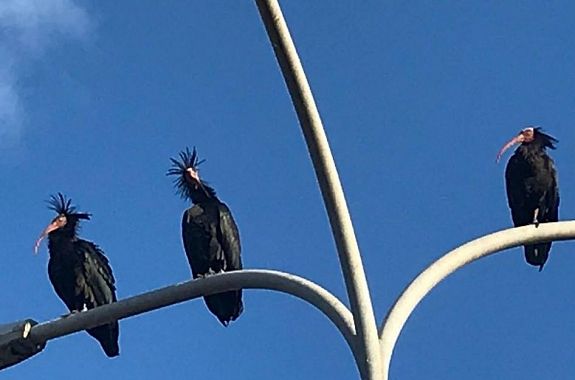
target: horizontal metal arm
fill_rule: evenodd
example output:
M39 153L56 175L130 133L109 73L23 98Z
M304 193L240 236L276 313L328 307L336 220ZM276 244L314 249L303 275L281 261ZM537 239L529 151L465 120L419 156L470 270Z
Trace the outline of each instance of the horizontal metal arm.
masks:
M28 337L34 342L42 343L52 339L121 319L136 315L203 296L241 288L248 289L265 289L274 290L290 294L304 300L313 305L325 314L335 325L342 334L354 353L353 345L355 333L352 315L345 305L328 291L316 284L298 276L282 272L270 270L242 270L219 274L200 279L192 280L121 300L117 302L33 326Z
M504 230L487 235L467 243L451 251L436 261L415 278L403 292L389 312L380 329L379 335L383 364L384 380L388 379L389 368L393 350L401 330L414 309L425 296L440 282L456 270L474 261L500 251L513 247L541 242L575 239L575 221L564 221L553 223L543 223L536 227L532 225Z
M27 359L43 350L45 342L39 343L35 343L28 339L32 327L38 323L30 319L26 320L0 325L0 370L7 368Z

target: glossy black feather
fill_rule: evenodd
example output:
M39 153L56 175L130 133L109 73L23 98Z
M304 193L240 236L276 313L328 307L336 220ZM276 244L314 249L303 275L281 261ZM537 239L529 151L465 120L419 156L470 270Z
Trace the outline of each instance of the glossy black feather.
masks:
M554 149L556 140L552 137L542 133L540 129L535 129L535 137L533 142L520 144L508 162L505 173L507 196L513 222L516 227L534 223L535 210L539 209L537 219L539 223L554 222L558 221L558 210L560 201L556 169L553 161L547 153L546 148ZM551 246L551 242L524 246L525 257L527 262L542 269L547 260Z
M79 312L85 309L90 309L116 301L115 286L115 281L112 270L107 259L104 254L94 243L78 238L76 234L78 219L88 219L88 214L75 213L75 209L71 208L68 200L68 207L53 208L61 215L66 216L68 223L63 227L51 232L48 236L48 245L50 256L48 264L48 275L56 293L66 305L70 312ZM119 348L118 344L119 330L118 321L87 330L89 334L99 341L107 356L112 357L119 355ZM61 206L66 206L62 198Z
M195 149L191 155L188 150L180 154L181 162L172 159L174 166L168 174L179 175L175 182L179 193L192 201L194 205L184 212L182 220L182 236L187 258L194 278L222 272L242 269L240 239L238 229L229 208L219 200L213 188L202 182L202 187L195 186L187 179L185 170L189 167L195 168L197 164L197 157ZM208 308L218 319L225 326L239 317L243 310L242 289L203 297Z

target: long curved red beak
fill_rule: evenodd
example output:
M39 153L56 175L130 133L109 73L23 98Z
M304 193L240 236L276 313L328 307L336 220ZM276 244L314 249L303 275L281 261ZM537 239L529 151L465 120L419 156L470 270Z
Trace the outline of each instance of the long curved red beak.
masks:
M503 146L498 153L496 158L496 162L497 164L504 153L504 152L516 144L521 143L523 142L525 138L523 134L519 134L512 139Z
M46 227L37 240L34 245L34 254L37 254L41 243L46 236L51 232L61 227L58 223L57 221L53 221Z

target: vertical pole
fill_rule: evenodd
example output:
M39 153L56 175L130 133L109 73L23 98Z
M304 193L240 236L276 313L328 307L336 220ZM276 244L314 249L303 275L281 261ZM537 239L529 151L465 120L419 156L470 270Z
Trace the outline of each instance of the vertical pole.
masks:
M277 0L255 0L291 96L318 180L336 244L350 302L357 336L355 355L363 379L375 380L381 378L382 370L375 318L361 258L343 191L320 117L302 66Z

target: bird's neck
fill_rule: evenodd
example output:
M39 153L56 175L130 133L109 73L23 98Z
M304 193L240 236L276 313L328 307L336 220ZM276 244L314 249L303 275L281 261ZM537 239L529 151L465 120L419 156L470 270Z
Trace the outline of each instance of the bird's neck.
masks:
M48 239L48 248L51 255L56 254L60 252L66 252L73 248L74 244L77 240L77 237L73 235L74 236L60 235L50 236Z
M205 196L192 197L192 199L191 199L193 204L203 204L218 203L220 202L218 198L216 196L212 196L210 197L203 195Z
M209 186L204 185L195 189L190 194L190 196L192 203L196 204L214 202L219 202L215 190Z
M546 151L545 147L536 141L534 141L528 144L523 144L518 148L518 152L526 158L540 156L546 153Z

